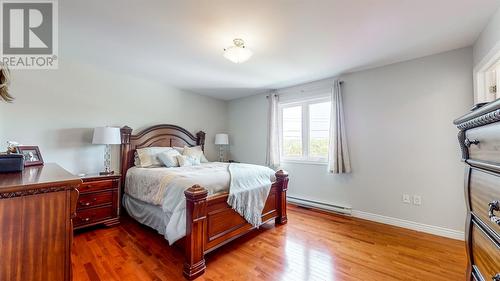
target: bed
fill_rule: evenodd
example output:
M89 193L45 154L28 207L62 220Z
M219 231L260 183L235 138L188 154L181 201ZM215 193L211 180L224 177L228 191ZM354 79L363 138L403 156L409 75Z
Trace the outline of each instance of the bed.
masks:
M229 193L225 190L206 189L203 182L199 182L184 190L185 204L185 234L180 243L184 243L185 261L183 267L183 274L186 278L191 280L203 274L206 268L205 259L206 254L247 233L256 228L250 224L227 203ZM134 154L137 149L147 147L166 147L201 146L204 150L205 138L205 133L201 131L194 135L179 126L164 124L147 128L137 134L132 135L132 128L126 126L121 129L121 162L122 188L125 188L127 172L134 173ZM261 215L262 224L274 220L276 225L287 224L286 203L286 194L288 183L288 175L285 171L281 170L276 172ZM125 207L131 216L140 222L157 230L162 234L161 229L165 229L165 224L168 220L158 207L133 197L125 193L123 202ZM208 163L204 165L214 165L214 169L223 163Z

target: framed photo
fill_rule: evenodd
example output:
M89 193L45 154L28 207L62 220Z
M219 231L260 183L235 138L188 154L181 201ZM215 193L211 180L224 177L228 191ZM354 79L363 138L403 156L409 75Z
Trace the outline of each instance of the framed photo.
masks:
M23 165L25 166L43 165L43 159L38 146L18 146L17 148L17 152L23 155L25 164Z

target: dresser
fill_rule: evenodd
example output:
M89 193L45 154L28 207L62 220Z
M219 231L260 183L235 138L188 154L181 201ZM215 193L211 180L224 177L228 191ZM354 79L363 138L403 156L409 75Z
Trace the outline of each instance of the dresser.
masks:
M75 213L78 194L77 188L82 181L59 166L51 163L40 166L26 167L23 172L15 173L0 174L0 280L19 281L47 281L71 280L71 248L73 233L72 218Z
M112 226L119 223L120 209L120 180L121 176L119 174L103 175L95 174L82 177L83 182L78 188L80 195L77 204L76 216L74 219L74 225L75 229L79 229L95 225L102 224L108 226Z
M462 159L465 164L465 195L468 211L466 225L466 240L468 257L467 280L488 281L500 281L500 146L500 100L496 100L455 120L454 124L459 128L458 138L462 154Z

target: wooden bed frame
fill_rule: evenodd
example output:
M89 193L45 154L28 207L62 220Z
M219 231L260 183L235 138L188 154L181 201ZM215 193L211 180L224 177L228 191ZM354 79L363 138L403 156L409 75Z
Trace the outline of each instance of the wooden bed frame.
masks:
M204 255L225 244L251 231L254 227L250 224L227 204L228 193L211 196L207 196L207 190L199 185L195 185L185 191L186 209L185 262L183 268L183 273L185 277L191 280L203 274L206 268ZM126 171L134 165L134 153L136 149L146 147L201 146L204 150L205 138L205 133L201 131L194 136L188 131L178 126L164 124L147 128L136 135L132 135L132 128L126 126L121 129L121 169L122 183L124 187ZM273 183L262 214L263 223L274 219L276 224L287 224L286 202L286 194L288 183L288 173L280 169L276 174L276 179Z

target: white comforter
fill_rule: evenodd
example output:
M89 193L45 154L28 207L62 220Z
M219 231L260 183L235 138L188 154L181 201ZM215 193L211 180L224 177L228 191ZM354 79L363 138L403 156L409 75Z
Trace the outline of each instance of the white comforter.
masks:
M184 191L195 184L199 184L208 190L209 195L228 191L231 180L231 174L228 168L230 164L217 162L210 162L196 166L173 168L140 168L134 167L128 170L126 178L125 192L132 197L150 204L161 206L162 210L170 219L166 224L165 238L172 244L179 239L185 236L186 226L186 205ZM274 172L270 169L259 166L244 164L250 166L255 166L258 173L267 175L269 183L274 180ZM238 189L240 189L250 177L239 179ZM254 210L259 210L261 203L256 207L250 209ZM246 186L252 186L248 182Z
M125 193L135 198L147 203L160 206L164 205L167 190L169 193L175 189L179 189L182 196L185 189L197 184L202 184L208 191L210 195L221 192L225 192L229 191L230 177L228 170L229 163L213 162L194 166L171 168L162 167L160 168L144 168L132 167L127 171L125 189Z

